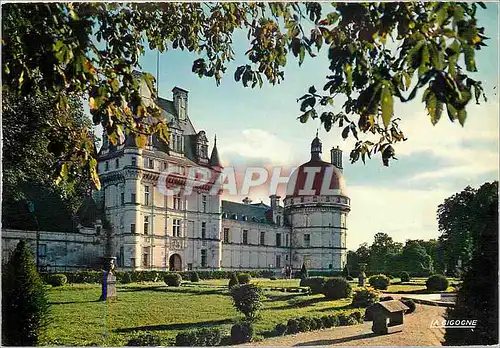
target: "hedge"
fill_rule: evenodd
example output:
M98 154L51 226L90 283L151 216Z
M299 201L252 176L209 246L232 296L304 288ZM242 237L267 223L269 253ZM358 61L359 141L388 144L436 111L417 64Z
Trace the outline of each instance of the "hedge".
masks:
M325 328L329 328L338 326L355 325L353 324L363 323L363 314L359 309L348 314L344 312L342 312L330 315L325 315L321 317L302 317L289 319L285 325L281 323L276 325L274 332L275 335L294 334L301 332L305 332Z
M166 273L173 273L166 271L144 270L142 271L114 271L113 273L117 279L120 284L127 273L128 275L124 281L135 282L162 282ZM79 283L102 283L103 277L103 271L97 270L84 270L86 271L57 272L57 274L62 274L66 276L68 283L78 284ZM201 280L210 279L230 279L230 274L234 271L196 271L196 272ZM270 270L256 270L244 272L255 278L269 278L275 276L274 271ZM187 271L185 272L176 272L184 279L189 280L194 271ZM47 272L43 272L39 275L45 280L54 273Z
M185 331L178 334L177 333L175 345L178 346L218 346L220 343L222 338L220 329L216 328L201 328L203 329Z

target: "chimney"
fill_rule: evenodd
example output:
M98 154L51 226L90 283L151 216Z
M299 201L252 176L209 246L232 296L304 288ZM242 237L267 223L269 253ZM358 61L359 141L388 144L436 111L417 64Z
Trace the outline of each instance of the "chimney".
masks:
M244 204L248 205L249 204L253 201L250 199L248 198L250 197L246 197L246 198L242 200Z
M331 163L342 172L343 172L342 159L342 150L341 150L338 145L335 149L335 147L331 149Z
M178 118L181 120L185 120L187 118L188 110L187 112L188 104L188 91L185 90L176 86L172 89L173 95L173 101L175 109L177 113Z
M279 205L280 196L274 195L272 195L268 198L270 198L271 209L274 211L276 210Z

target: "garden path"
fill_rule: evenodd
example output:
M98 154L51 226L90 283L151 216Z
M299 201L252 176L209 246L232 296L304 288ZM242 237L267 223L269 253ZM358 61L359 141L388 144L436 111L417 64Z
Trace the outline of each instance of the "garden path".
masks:
M374 335L371 330L372 321L359 325L339 327L293 335L289 335L267 339L260 342L255 342L247 345L256 346L305 346L328 345L353 346L440 346L444 336L444 329L438 328L429 328L433 320L442 320L446 309L442 307L417 304L416 311L409 315L405 316L405 326L402 332L385 335Z

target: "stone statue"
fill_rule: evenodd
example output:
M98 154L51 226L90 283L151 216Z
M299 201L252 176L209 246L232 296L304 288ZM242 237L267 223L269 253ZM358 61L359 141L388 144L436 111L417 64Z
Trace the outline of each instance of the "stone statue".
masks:
M115 263L116 257L104 257L103 264L104 271L103 274L102 291L101 296L99 300L101 301L108 300L116 298L116 278L113 273L115 267Z
M365 286L366 280L366 273L365 275L366 264L364 263L359 263L359 269L358 282L358 286Z

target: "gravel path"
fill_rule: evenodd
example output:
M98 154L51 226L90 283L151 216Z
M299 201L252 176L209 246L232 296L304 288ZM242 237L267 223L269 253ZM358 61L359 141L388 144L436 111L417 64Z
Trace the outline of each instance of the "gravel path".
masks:
M372 322L368 322L358 325L334 328L267 339L260 342L255 342L248 345L253 346L303 346L326 345L357 346L440 346L444 336L444 329L431 329L430 326L432 321L437 319L441 320L445 312L445 308L441 307L423 305L417 304L416 312L405 316L405 326L402 332L385 335L375 335L371 330Z

